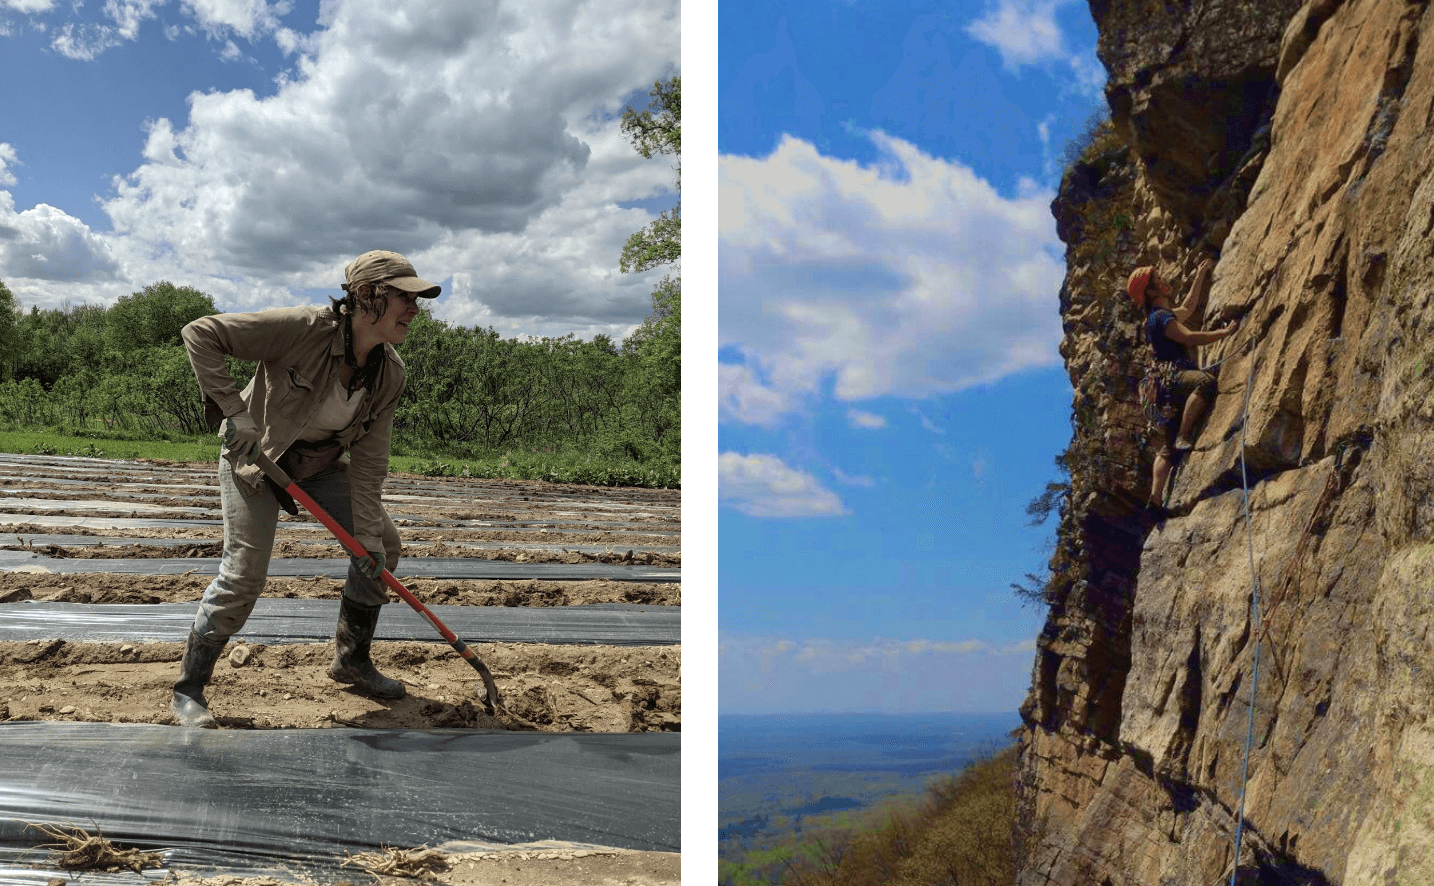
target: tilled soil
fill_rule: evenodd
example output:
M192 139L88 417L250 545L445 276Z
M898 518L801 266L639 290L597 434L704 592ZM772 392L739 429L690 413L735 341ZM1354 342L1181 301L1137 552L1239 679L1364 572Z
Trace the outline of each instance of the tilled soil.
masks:
M326 671L333 657L333 643L264 645L230 641L205 694L220 728L266 729L335 727L531 729L522 722L483 712L483 686L473 668L443 644L403 641L373 643L373 660L384 674L405 683L409 695L399 700L372 700L329 678ZM617 732L672 731L680 728L680 647L569 646L497 643L471 647L494 674L505 708L544 732ZM38 640L0 644L0 719L169 724L172 688L184 650L181 643L109 644Z
M681 604L680 583L645 583L604 580L581 581L405 579L404 584L422 603L439 605L548 607L605 603L621 603L676 606ZM0 603L32 601L103 604L142 604L198 601L213 578L199 575L170 575L144 576L97 573L51 574L0 571ZM269 577L265 597L339 600L344 582L321 577ZM394 595L390 594L391 602L402 605Z
M552 545L556 544L607 545L616 550L643 550L644 546L672 546L678 544L679 536L610 531L574 533L549 529L519 530L454 528L441 530L429 529L418 526L403 526L401 534L405 547L418 542L507 542ZM27 536L55 534L95 537L106 537L125 534L119 530L64 526L60 527L31 523L0 523L0 539L15 535L18 545L23 547ZM223 533L220 527L197 525L186 527L153 527L132 531L131 535L160 539L190 539L214 541ZM328 539L326 529L312 522L280 521L276 542Z
M650 552L637 553L632 549L622 552L611 551L598 553L573 551L522 550L514 548L474 549L439 541L427 544L407 545L403 548L403 557L430 557L494 560L514 562L577 564L584 563L629 564L665 567L681 567L680 555ZM139 544L120 546L102 545L59 545L53 544L0 546L0 550L32 551L47 557L62 559L102 559L219 558L223 555L222 542L198 542L191 544L174 546ZM272 556L281 558L334 559L335 551L331 546L283 540L275 544Z

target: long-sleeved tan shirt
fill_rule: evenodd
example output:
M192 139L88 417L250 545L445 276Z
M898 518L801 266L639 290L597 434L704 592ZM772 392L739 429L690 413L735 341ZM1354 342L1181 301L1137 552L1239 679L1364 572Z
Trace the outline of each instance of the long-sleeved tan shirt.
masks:
M201 317L186 325L181 333L202 393L219 404L226 417L246 411L261 431L261 450L275 461L292 445L335 384L345 360L343 324L328 307L307 306ZM351 424L336 435L348 453L355 538L368 550L382 550L383 518L381 491L388 469L393 417L405 383L405 366L393 346L383 344L384 362ZM225 355L260 363L249 385L240 392L224 361ZM255 493L263 484L263 473L257 465L241 463L234 472Z

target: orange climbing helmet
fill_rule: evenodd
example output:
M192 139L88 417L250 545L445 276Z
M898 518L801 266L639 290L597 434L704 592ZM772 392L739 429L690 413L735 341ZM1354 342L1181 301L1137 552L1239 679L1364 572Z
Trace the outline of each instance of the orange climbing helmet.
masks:
M1145 309L1146 291L1154 276L1156 269L1152 266L1141 266L1132 271L1127 281L1127 292L1138 308Z

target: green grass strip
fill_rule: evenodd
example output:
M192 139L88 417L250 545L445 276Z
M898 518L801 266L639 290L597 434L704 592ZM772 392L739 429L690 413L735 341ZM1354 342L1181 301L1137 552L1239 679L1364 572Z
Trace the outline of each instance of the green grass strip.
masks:
M680 488L680 466L664 462L646 463L595 455L578 451L531 451L515 450L484 454L454 453L395 454L390 457L390 472L487 479L517 479L589 485L655 488ZM11 453L122 459L146 459L218 463L220 439L207 435L171 440L140 440L111 438L87 431L82 437L51 429L29 430L0 429L0 452Z
M218 463L220 440L216 437L211 441L203 437L170 441L127 440L98 437L79 437L46 430L0 430L0 452L23 454L34 454L126 459L148 459Z

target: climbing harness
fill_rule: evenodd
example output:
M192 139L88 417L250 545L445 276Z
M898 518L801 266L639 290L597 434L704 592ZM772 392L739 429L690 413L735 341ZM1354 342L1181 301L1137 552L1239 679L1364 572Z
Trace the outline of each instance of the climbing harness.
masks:
M1178 365L1170 361L1154 361L1139 382L1138 391L1142 412L1152 429L1163 432L1179 418L1180 406L1172 395L1176 378L1181 370Z
M1261 623L1259 612L1260 599L1258 574L1255 569L1253 536L1249 500L1249 487L1245 453L1245 433L1255 365L1256 361L1252 360L1247 383L1240 425L1240 458L1244 520L1247 532L1249 566L1252 584L1251 603L1251 627L1255 642L1252 663L1252 674L1246 739L1241 770L1240 793L1234 842L1234 852L1229 886L1235 886L1238 872L1243 832L1244 814L1249 762L1253 743L1255 710L1259 676L1259 667L1262 637L1258 627Z

